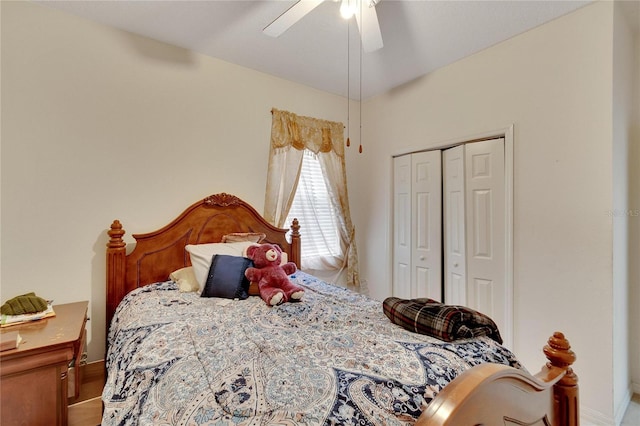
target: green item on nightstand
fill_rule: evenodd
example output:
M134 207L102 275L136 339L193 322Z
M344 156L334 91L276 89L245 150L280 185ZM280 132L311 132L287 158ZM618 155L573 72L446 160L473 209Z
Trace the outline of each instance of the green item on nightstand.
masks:
M47 309L47 301L31 292L23 295L17 296L5 302L0 308L0 313L4 315L17 315L40 312Z

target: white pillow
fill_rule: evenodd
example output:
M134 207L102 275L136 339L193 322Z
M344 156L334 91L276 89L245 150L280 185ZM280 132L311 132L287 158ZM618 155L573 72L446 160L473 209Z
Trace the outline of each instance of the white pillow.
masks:
M250 241L244 241L240 242L218 243L187 245L185 248L190 255L194 273L199 286L200 294L204 288L211 264L213 255L220 254L235 256L243 256L243 253L246 253L246 248L256 243Z
M195 276L192 265L188 267L185 267L175 271L170 274L169 278L178 284L180 292L194 292L199 290L199 285Z

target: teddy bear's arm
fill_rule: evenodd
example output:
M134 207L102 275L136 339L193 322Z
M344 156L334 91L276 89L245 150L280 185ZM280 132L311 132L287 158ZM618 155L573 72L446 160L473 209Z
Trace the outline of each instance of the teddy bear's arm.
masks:
M287 275L290 275L296 272L297 270L296 264L292 262L288 262L282 265L281 266L283 270L284 270Z
M260 269L254 267L250 267L245 270L245 275L249 281L253 282L257 282L260 281L262 274Z

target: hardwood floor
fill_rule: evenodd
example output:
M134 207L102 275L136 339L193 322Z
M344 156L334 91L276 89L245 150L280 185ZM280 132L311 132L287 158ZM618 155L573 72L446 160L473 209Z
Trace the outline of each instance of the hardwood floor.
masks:
M101 394L105 382L104 371L104 361L98 361L82 366L82 384L80 390L80 394L77 399L69 401L68 412L68 426L95 426L100 425L101 421L102 409Z

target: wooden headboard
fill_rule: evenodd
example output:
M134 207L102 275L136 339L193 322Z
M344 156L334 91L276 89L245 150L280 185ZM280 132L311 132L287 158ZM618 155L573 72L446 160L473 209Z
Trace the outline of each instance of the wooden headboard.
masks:
M219 193L205 198L193 204L169 224L156 231L144 234L132 234L137 243L130 254L126 255L126 245L122 238L125 233L121 223L117 220L112 223L108 232L109 238L106 254L107 269L106 274L106 325L109 326L116 308L125 295L136 288L168 279L170 273L190 264L189 256L185 249L185 245L220 242L223 235L236 232L249 232L264 233L266 237L265 242L277 244L288 254L290 261L300 266L300 240L299 225L296 219L292 224L290 241L285 237L289 230L278 228L270 224L251 206L237 197L226 193Z

